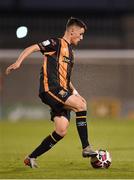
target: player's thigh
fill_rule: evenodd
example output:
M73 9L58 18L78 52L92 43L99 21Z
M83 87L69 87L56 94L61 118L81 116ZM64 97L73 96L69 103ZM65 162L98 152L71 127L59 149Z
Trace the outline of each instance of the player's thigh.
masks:
M80 99L80 96L72 95L68 97L68 98L65 102L65 108L68 108L74 111L78 111L85 110L87 109L86 102L87 101L83 101L81 97Z

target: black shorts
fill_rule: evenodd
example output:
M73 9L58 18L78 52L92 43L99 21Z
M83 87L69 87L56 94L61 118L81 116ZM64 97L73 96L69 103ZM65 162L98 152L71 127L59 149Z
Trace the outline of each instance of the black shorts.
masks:
M50 106L51 108L50 115L51 113L51 118L52 122L54 118L56 116L63 116L67 118L69 121L70 119L70 110L65 109L64 106L65 101L69 98L68 97L72 95L71 91L68 91L62 88L57 88L59 89L55 89L47 92L43 92L39 94L40 99L41 97L42 102Z

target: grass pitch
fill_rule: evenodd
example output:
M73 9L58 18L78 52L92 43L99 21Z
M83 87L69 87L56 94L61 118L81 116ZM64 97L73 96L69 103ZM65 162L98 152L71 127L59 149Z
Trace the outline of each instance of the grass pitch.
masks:
M58 143L55 147L48 152L37 159L37 162L40 168L34 169L24 166L23 161L24 157L34 149L43 139L46 136L53 130L53 123L49 121L40 121L42 120L34 121L22 121L14 123L3 121L0 122L0 178L7 179L49 179L47 178L56 179L120 179L133 179L134 177L134 120L97 119L93 119L88 122L90 138L92 142L94 149L100 149L98 148L107 149L111 153L112 157L112 164L109 169L93 169L90 164L88 158L86 159L82 158L81 153L81 147L75 125L75 121L71 121L68 133L65 138Z

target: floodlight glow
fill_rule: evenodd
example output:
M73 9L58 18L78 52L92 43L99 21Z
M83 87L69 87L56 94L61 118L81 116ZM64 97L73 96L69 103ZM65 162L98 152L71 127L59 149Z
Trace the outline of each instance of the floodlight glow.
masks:
M28 32L28 28L25 26L21 26L17 28L16 33L17 38L23 38L27 36Z

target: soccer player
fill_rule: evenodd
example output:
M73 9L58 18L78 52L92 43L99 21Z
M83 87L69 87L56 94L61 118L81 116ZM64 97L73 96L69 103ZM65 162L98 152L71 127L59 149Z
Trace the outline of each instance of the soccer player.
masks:
M15 63L9 66L6 70L6 74L8 74L13 70L20 68L22 63L31 53L39 51L43 54L44 58L44 63L41 70L40 77L40 83L39 96L44 104L47 104L51 109L51 120L54 121L55 128L53 132L45 138L37 148L25 158L24 163L32 168L38 167L37 166L35 159L50 149L59 141L66 135L69 124L70 118L70 111L74 111L76 114L76 125L81 142L82 146L82 157L92 157L97 155L95 151L92 150L91 145L88 140L88 134L86 116L87 118L87 107L85 99L78 93L71 82L71 72L73 67L74 61L74 57L72 47L72 45L77 45L83 38L83 36L87 28L84 22L79 19L71 17L67 22L65 32L62 38L51 38L40 43L32 45L24 50L20 55Z

